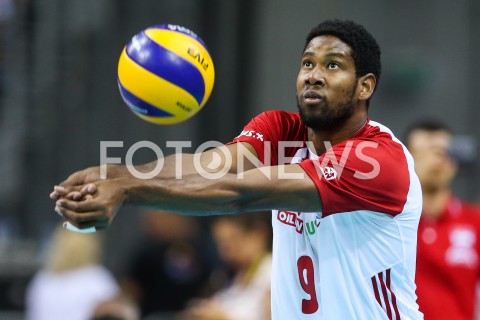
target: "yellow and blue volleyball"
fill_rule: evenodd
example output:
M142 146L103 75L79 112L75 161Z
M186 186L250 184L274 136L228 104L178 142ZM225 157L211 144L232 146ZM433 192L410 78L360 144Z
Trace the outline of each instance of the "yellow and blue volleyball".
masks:
M213 62L206 45L200 37L190 30L178 25L165 24L150 27L136 34L127 44L121 54L118 65L118 84L121 95L124 101L133 112L144 120L158 124L175 124L187 120L197 113L205 104L209 98L213 88L215 75Z

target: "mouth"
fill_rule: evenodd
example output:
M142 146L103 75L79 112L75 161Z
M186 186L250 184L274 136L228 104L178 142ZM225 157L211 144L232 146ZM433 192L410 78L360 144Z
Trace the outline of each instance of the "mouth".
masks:
M321 101L325 99L323 96L318 93L310 90L305 92L304 93L302 96L302 100L307 104L317 104L321 102Z

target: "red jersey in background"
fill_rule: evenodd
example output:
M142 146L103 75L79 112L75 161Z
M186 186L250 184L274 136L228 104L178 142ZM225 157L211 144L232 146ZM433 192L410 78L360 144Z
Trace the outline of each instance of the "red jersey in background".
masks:
M422 216L420 220L418 232L418 246L416 279L418 300L417 300L425 320L474 320L476 296L475 298L477 279L478 281L480 272L480 207L476 207L466 203L452 196L449 201L444 213L438 220L431 220Z

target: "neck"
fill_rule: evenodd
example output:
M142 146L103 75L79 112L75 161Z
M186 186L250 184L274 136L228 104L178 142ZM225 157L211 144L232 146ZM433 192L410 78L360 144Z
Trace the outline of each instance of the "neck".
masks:
M423 191L423 209L422 216L432 219L437 219L441 217L446 207L451 194L450 189L441 189L433 191Z
M315 148L316 155L320 155L326 152L325 142L329 142L332 146L336 144L346 140L350 138L355 134L361 129L363 128L367 121L368 115L365 107L356 112L341 125L339 127L328 130L316 130L308 127L308 140L312 142Z

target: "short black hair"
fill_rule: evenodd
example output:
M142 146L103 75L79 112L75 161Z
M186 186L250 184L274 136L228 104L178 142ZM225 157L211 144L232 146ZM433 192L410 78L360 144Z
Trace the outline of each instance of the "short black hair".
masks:
M445 123L437 119L433 118L429 118L427 119L421 119L414 122L408 127L406 133L408 134L415 130L434 131L446 131L450 133L453 133L452 129Z
M404 142L408 147L410 137L412 133L417 130L432 132L443 131L453 135L454 133L453 131L446 123L434 118L427 118L423 119L419 119L408 126L405 132L404 137Z
M355 65L356 74L357 78L369 73L374 74L378 85L381 72L381 50L375 38L362 26L350 20L341 20L336 19L332 20L327 20L314 27L307 36L304 51L313 38L323 35L330 35L338 38L350 46L352 50L352 55Z

